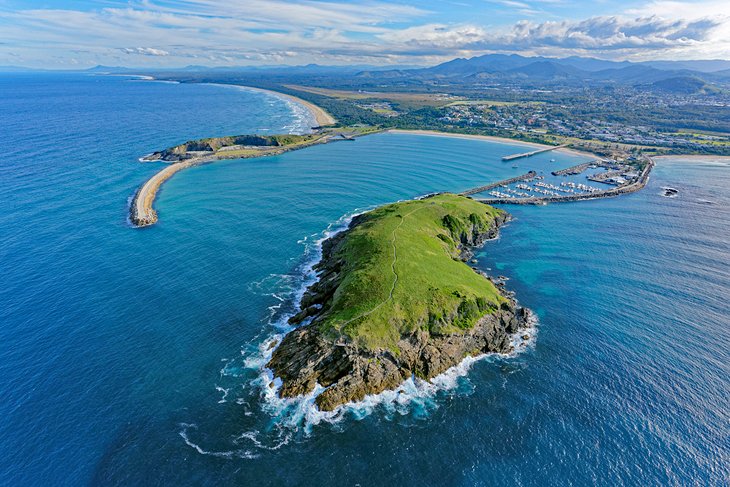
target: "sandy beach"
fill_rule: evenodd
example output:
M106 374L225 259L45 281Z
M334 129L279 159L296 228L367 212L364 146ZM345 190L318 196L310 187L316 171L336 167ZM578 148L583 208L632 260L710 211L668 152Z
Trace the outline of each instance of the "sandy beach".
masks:
M302 105L308 109L314 116L318 126L324 126L336 124L336 120L322 108L312 103L295 96L267 89L248 86L242 86L242 87L250 90L268 93L291 101ZM238 87L242 85L234 85Z
M523 145L537 149L543 149L552 147L548 145L514 139L504 137L470 134L463 134L447 132L443 132L428 130L415 130L391 129L386 132L428 136L475 139L508 144L518 144ZM557 152L570 153L587 157L596 158L597 156L588 152L580 151L574 149L564 148L554 150Z
M238 85L222 83L207 83L212 85L231 86L242 88L249 90L262 92L271 94L280 98L283 98L303 106L310 111L314 117L318 126L323 126L334 125L336 121L333 116L317 105L295 96L272 90L244 85ZM135 76L139 76L141 80L154 81L166 81L164 80L158 80L152 76L142 75L133 75ZM173 82L178 83L178 81Z

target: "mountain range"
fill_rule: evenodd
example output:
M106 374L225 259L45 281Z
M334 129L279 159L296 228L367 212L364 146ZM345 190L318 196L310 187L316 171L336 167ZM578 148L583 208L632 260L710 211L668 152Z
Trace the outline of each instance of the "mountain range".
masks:
M488 54L471 58L458 58L432 67L415 69L397 69L374 72L366 71L358 73L358 77L384 78L391 79L440 80L452 83L505 82L548 84L555 81L564 84L577 83L611 83L654 86L660 87L664 90L684 93L713 90L707 88L714 84L730 86L730 60L654 61L641 62L611 61L573 56L564 58L530 57L513 54Z

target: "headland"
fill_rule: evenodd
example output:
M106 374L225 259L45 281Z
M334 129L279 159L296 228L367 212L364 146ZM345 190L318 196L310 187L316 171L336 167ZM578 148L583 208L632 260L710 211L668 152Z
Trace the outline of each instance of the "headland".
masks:
M411 376L432 379L469 356L511 351L511 336L527 325L531 313L518 305L500 285L467 264L474 249L497 235L498 229L508 218L505 212L458 195L444 193L420 199L389 204L355 217L348 229L323 242L321 260L315 267L320 279L306 291L300 303L300 312L290 319L291 324L302 325L287 334L274 351L268 366L282 382L278 392L283 398L312 393L318 385L326 388L315 400L321 410L332 410L343 404L395 388Z

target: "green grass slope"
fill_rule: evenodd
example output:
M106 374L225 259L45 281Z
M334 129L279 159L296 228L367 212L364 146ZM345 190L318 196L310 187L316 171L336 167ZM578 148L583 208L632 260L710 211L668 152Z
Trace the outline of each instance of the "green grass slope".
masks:
M470 328L483 316L497 309L505 300L490 281L470 268L460 257L460 242L471 242L474 234L488 232L502 211L451 193L428 198L386 205L370 212L348 234L342 244L338 245L333 257L344 263L343 278L332 299L332 306L320 325L322 330L335 336L346 335L361 346L371 349L390 349L397 353L396 344L400 337L420 329L435 333L454 333Z

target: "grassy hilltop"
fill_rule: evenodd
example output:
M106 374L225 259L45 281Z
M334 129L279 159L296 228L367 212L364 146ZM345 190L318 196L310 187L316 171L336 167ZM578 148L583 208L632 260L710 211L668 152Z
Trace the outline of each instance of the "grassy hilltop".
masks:
M504 212L462 196L441 194L432 197L386 205L355 218L349 229L324 242L321 261L316 268L320 277L301 298L301 311L289 321L296 325L311 317L311 321L290 331L275 348L267 365L282 382L278 392L281 397L292 397L311 393L319 386L327 388L315 397L319 409L330 411L343 404L395 388L410 377L433 378L470 356L493 352L506 352L512 349L511 336L529 324L530 313L484 276L463 262L471 256L471 249L494 235L507 216Z
M333 296L329 310L320 322L320 329L327 334L345 335L363 347L397 350L395 345L401 337L420 329L439 334L453 333L470 328L483 316L496 310L505 300L490 281L462 262L461 248L463 244L473 244L495 228L495 218L503 218L503 212L461 196L442 194L433 197L387 205L365 214L334 249L333 260L342 263L340 284Z

